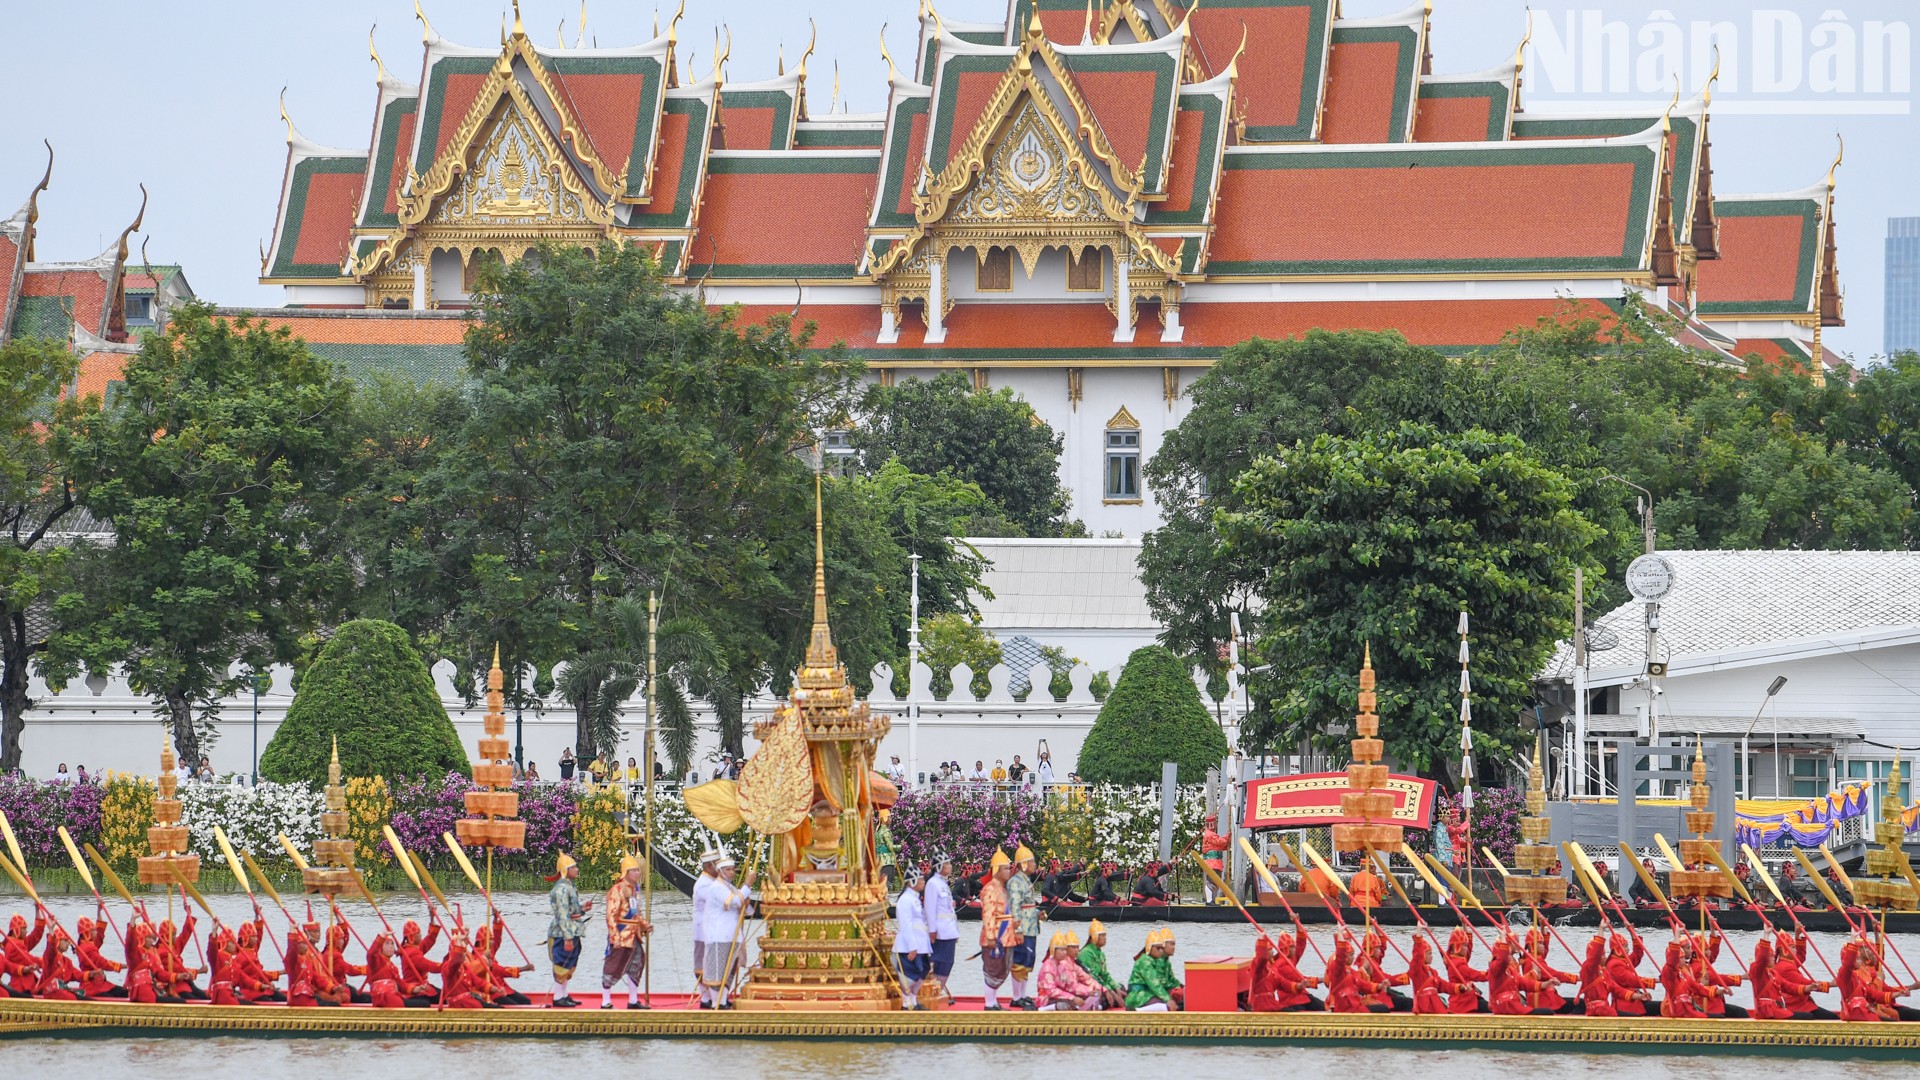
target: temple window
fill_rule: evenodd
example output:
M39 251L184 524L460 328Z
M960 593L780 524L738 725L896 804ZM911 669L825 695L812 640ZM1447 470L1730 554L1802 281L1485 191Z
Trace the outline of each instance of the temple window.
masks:
M1098 292L1104 290L1102 249L1088 246L1075 253L1070 248L1068 263L1068 290L1073 291L1087 291Z
M855 464L856 450L852 444L849 431L844 428L826 431L821 446L823 470L829 475L846 476L852 472Z
M1117 502L1138 502L1140 498L1139 474L1140 452L1140 432L1137 426L1119 427L1110 422L1105 434L1105 500ZM1131 419L1122 408L1121 416Z
M463 290L470 295L476 291L477 279L483 264L492 263L498 264L504 261L499 250L476 250L464 259L463 274Z
M1012 290L1011 261L1011 249L1003 247L991 248L980 258L978 266L977 289L983 292L1004 292Z
M124 312L126 326L153 326L152 309L153 297L145 295L125 295L124 300Z

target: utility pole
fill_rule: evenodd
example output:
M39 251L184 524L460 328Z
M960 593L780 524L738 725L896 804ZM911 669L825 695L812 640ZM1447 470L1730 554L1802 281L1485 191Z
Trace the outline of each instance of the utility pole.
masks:
M1570 758L1574 781L1566 787L1569 797L1585 796L1586 792L1586 745L1588 712L1587 695L1587 657L1584 618L1584 576L1582 567L1575 566L1575 611L1573 689L1574 701L1573 717L1574 737Z

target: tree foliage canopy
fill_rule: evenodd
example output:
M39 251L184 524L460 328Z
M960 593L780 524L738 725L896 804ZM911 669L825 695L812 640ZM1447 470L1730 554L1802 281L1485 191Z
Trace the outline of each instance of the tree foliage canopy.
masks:
M1474 628L1473 692L1477 708L1490 718L1515 716L1532 697L1531 683L1558 639L1571 631L1573 571L1599 532L1573 508L1573 484L1529 454L1520 439L1475 429L1453 436L1409 423L1389 432L1353 437L1326 435L1255 461L1236 483L1235 510L1221 512L1218 523L1228 550L1271 568L1258 593L1266 605L1257 652L1285 677L1255 683L1256 707L1241 727L1245 748L1287 747L1305 738L1338 752L1345 736L1327 730L1353 713L1362 650L1371 642L1380 695L1381 733L1393 761L1428 775L1443 775L1459 742L1457 698L1445 691L1458 680L1456 615L1462 610L1482 616ZM1495 722L1475 729L1489 751L1517 744L1518 725Z
M441 702L429 670L403 629L389 622L361 619L341 624L304 674L283 722L261 755L259 769L268 781L323 783L336 738L345 776L388 778L437 777L467 768L469 759Z
M1078 522L1068 520L1070 497L1060 478L1058 461L1064 438L1037 417L1031 406L1008 389L977 392L962 373L948 372L931 378L870 387L851 437L866 472L878 472L888 461L897 460L913 473L934 476L946 473L976 485L986 498L986 506L975 511L968 533L974 535L1068 536L1085 534Z
M1136 785L1160 782L1163 762L1177 762L1180 783L1202 782L1208 769L1218 767L1230 751L1224 733L1205 706L1186 664L1165 646L1147 646L1133 651L1081 748L1074 770L1087 782Z
M217 319L204 304L176 309L165 334L148 335L127 367L113 406L76 421L55 440L72 467L82 505L113 528L113 544L89 551L77 571L77 586L56 603L55 669L125 663L131 686L160 700L181 757L197 763L219 701L246 683L231 665L259 668L295 657L301 635L316 624L349 581L327 510L337 491L352 388L289 333L249 321Z

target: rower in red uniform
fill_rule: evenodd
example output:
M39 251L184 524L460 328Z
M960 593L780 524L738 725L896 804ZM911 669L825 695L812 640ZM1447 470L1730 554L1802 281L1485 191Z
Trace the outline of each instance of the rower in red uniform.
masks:
M487 966L483 964L475 970L469 963L471 951L464 927L456 926L450 931L448 949L441 963L442 988L440 1004L445 1008L475 1009L497 1007L488 1000Z
M1694 939L1689 935L1677 937L1669 943L1660 978L1664 993L1660 1015L1672 1019L1708 1019L1708 1000L1725 992L1708 984L1701 979L1700 959Z
M1756 1019L1777 1020L1792 1019L1792 1014L1780 1002L1777 990L1772 986L1771 971L1774 963L1773 948L1769 935L1761 933L1753 948L1753 957L1747 968L1747 977L1752 989L1754 1004L1748 1011L1749 1016Z
M366 992L353 990L347 979L351 977L364 977L367 973L367 966L350 963L345 956L350 934L348 926L344 922L336 921L326 931L326 947L320 959L330 980L347 991L349 1002L357 1004L368 1004L371 999Z
M83 917L77 924L78 939L75 944L76 960L82 972L81 993L88 998L123 998L127 996L125 988L113 985L107 977L108 973L124 971L126 965L103 956L99 948L104 942L106 923Z
M1410 996L1392 991L1391 987L1408 985L1412 979L1410 973L1388 974L1383 966L1387 945L1386 939L1378 926L1370 926L1365 933L1357 960L1369 981L1379 984L1380 989L1368 997L1372 1004L1382 1005L1392 1012L1411 1012L1414 1005Z
M263 918L240 926L237 936L234 964L236 977L234 981L235 993L242 1001L286 1001L285 996L275 985L281 974L278 970L266 969L259 959L259 945L267 930Z
M1549 1014L1551 1009L1535 1010L1529 1002L1529 995L1539 990L1544 984L1525 970L1526 959L1515 955L1516 943L1511 936L1503 933L1502 938L1494 943L1492 958L1489 965L1487 982L1489 1003L1492 1013L1499 1015L1527 1015L1536 1013Z
M1716 1017L1746 1018L1749 1014L1745 1008L1731 1004L1727 1000L1732 988L1746 981L1744 975L1720 972L1714 965L1724 944L1724 937L1716 930L1708 939L1706 947L1699 959L1699 978L1704 985L1719 990L1704 1000L1703 1007L1709 1016Z
M1558 993L1554 984L1577 984L1580 976L1553 968L1547 961L1550 949L1550 939L1545 930L1537 925L1529 929L1525 943L1526 974L1539 985L1524 995L1529 1006L1537 1015L1542 1009L1554 1014L1580 1012L1582 1003L1576 998L1568 998Z
M1364 969L1357 960L1352 935L1344 929L1335 940L1333 954L1327 966L1328 995L1326 1004L1328 1011L1338 1013L1391 1012L1390 1006L1370 1000L1386 987L1368 978Z
M1790 935L1785 929L1777 933L1773 964L1768 977L1770 987L1784 1009L1794 1019L1838 1019L1838 1014L1820 1006L1811 998L1813 993L1834 989L1834 982L1816 980L1809 975L1804 966L1806 942L1804 935Z
M1412 1011L1418 1015L1445 1015L1451 1010L1443 993L1447 982L1434 967L1432 961L1432 946L1426 936L1416 936L1413 941L1408 975L1412 992Z
M432 960L426 955L438 939L441 927L437 919L431 918L424 938L417 922L409 920L404 924L399 951L400 964L405 983L403 990L412 1008L437 1003L441 994L430 978L441 970L439 962Z
M406 1002L401 990L402 974L397 963L398 947L389 933L382 932L370 943L365 970L364 991L375 1008L405 1008Z
M11 917L4 943L4 951L0 953L0 965L8 979L5 993L14 997L33 997L38 984L40 964L33 950L40 942L45 929L44 917L38 914L29 932L27 920L18 913Z
M288 935L288 1001L290 1005L302 1007L344 1005L351 999L346 987L331 976L321 955L308 940L304 932L290 931Z
M1884 980L1881 957L1870 947L1855 949L1852 965L1851 992L1843 1002L1842 1019L1853 1021L1895 1021L1920 1019L1920 1011L1898 1004L1898 996L1913 990L1910 986L1888 983Z
M1612 1004L1612 987L1606 971L1607 943L1605 935L1597 933L1590 940L1579 971L1580 988L1579 1001L1586 1016L1613 1017L1618 1015Z
M1471 965L1476 939L1470 928L1460 925L1450 934L1443 962L1446 968L1448 1012L1454 1016L1489 1012L1485 998L1478 991L1477 984L1484 983L1488 976L1486 971L1475 969Z
M168 995L181 1000L205 1000L208 995L194 984L194 977L201 973L200 968L187 964L184 958L184 950L194 939L195 917L188 911L181 927L176 931L170 919L162 921L155 930L155 944L151 950L155 960L154 983L156 994Z
M1658 980L1638 974L1638 965L1645 955L1644 942L1636 935L1615 932L1609 940L1609 956L1606 963L1606 976L1612 988L1610 1003L1617 1016L1646 1016L1654 1005L1650 992Z
M1251 988L1248 996L1250 1012L1324 1011L1325 1006L1306 991L1320 984L1320 979L1303 976L1296 966L1306 947L1305 936L1281 932L1271 942L1264 937L1256 942Z
M41 970L35 996L46 1000L73 1001L82 999L80 992L83 974L70 958L72 943L65 931L55 926L47 936L48 943L41 960Z
M498 962L497 955L505 931L504 921L497 914L494 922L476 933L472 957L485 964L486 972L481 982L489 989L489 1000L496 1005L527 1005L531 1003L528 997L514 989L506 980L526 973L531 967L505 965Z

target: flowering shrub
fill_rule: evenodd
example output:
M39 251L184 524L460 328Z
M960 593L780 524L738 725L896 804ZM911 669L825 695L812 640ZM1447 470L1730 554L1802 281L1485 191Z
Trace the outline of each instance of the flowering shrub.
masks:
M1011 852L1024 842L1043 860L1058 859L1064 862L1112 862L1135 869L1157 856L1160 807L1157 786L1096 785L1088 788L1051 789L1044 798L1034 792L995 792L981 785L945 785L902 793L891 823L903 862L920 862L943 850L961 864L987 864L996 846ZM1181 786L1175 803L1174 850L1180 852L1199 834L1205 811L1205 791L1200 785Z
M587 791L576 805L571 821L574 855L583 868L583 874L611 876L617 869L621 857L626 853L627 803L623 789L618 785L603 785Z
M392 801L390 788L385 777L349 777L345 782L346 806L349 817L349 834L355 843L355 854L357 862L378 865L391 861L383 838L382 827L392 815Z
M102 788L100 838L99 851L115 865L129 865L148 850L146 831L153 823L154 781L136 775L109 772Z
M1477 865L1485 860L1479 849L1483 845L1491 849L1502 863L1511 868L1515 843L1520 843L1519 819L1525 812L1525 790L1510 788L1475 790L1471 818L1472 861ZM1433 819L1437 824L1447 822L1450 813L1459 807L1459 794L1443 794L1436 800ZM1408 841L1418 850L1432 850L1433 834L1431 830L1408 830ZM1454 850L1451 857L1457 862L1463 858L1463 853Z
M102 788L92 783L52 783L10 777L0 779L0 812L4 812L21 846L23 855L31 865L68 864L69 858L57 835L58 827L65 825L77 844L96 842L99 838Z
M1040 795L1028 791L994 793L985 785L944 785L931 789L904 791L892 811L891 824L901 862L918 863L944 851L962 866L972 863L987 865L996 846L1012 851L1022 844L1040 847L1046 806Z
M256 860L285 859L277 837L283 834L303 853L309 852L312 840L322 834L319 817L324 807L324 796L303 782L290 784L261 783L252 789L237 783L182 783L177 790L182 803L182 824L188 828L190 850L212 865L226 865L214 835L215 825L220 827L237 850L251 853Z

